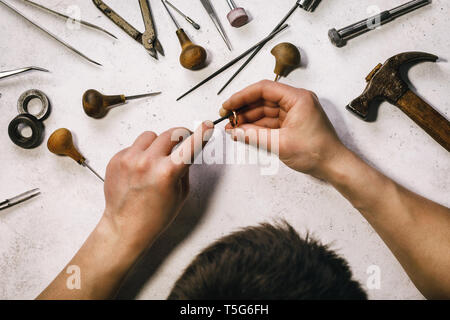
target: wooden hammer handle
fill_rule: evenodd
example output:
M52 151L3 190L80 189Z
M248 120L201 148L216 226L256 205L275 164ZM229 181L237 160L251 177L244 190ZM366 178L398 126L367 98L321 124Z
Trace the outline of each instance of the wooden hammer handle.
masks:
M429 134L434 139L450 153L450 122L438 112L409 89L397 102L397 106L417 124Z

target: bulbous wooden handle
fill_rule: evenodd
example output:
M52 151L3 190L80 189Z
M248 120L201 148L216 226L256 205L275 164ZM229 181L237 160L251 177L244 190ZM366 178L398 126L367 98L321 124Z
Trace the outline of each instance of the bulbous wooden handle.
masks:
M198 70L204 67L207 57L206 51L203 47L193 44L183 29L178 29L176 33L180 42L182 49L180 56L180 64L185 68L191 70Z
M49 151L57 155L67 156L71 158L80 164L83 164L86 160L75 147L73 143L73 138L71 133L68 129L62 128L57 130L49 137L47 145Z
M116 105L121 104L126 102L126 98L124 95L120 95L106 96L95 90L91 89L84 93L82 101L84 110L87 115L94 118L103 118L107 114L109 107Z

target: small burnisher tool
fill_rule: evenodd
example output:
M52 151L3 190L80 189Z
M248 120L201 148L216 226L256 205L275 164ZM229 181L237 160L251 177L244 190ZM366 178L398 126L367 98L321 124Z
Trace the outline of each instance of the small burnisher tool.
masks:
M243 26L248 23L249 19L249 17L246 12L244 8L240 7L237 6L233 0L226 0L231 10L228 14L227 17L231 25L232 26L238 28Z
M0 211L14 206L33 198L39 195L40 194L40 190L41 189L38 188L31 190L14 197L10 199L8 199L2 202L0 202Z
M84 167L88 168L90 171L102 181L104 182L104 179L93 169L86 163L86 160L76 148L73 143L73 138L71 133L68 129L62 128L55 131L50 137L47 144L49 151L57 155L66 156L71 158Z
M82 99L83 109L87 115L93 118L99 119L105 117L110 109L114 106L120 105L125 103L130 100L139 99L154 96L161 94L161 92L157 92L138 95L133 96L117 95L104 95L96 90L90 89L85 92Z
M230 42L217 15L210 1L211 0L200 0L202 4L212 20L221 36L226 44L229 50L232 51L232 47Z
M165 1L165 3L171 7L178 13L188 21L195 29L200 30L200 25L196 23L193 19L186 15L180 10L176 7L170 2L166 0Z

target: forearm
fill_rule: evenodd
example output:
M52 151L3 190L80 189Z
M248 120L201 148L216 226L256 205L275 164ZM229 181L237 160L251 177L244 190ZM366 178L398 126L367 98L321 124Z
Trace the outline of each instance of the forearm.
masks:
M395 255L419 290L428 298L450 298L450 276L448 272L450 266L450 210L444 207L407 190L368 165L353 153L345 149L334 163L327 168L326 179L361 212Z
M110 220L103 218L81 248L67 266L55 279L36 299L56 299L60 300L77 299L109 299L114 297L127 273L132 267L139 257L140 252L132 247L127 245L125 240L121 238L120 234ZM68 287L67 282L72 275L66 272L70 266L75 266L80 272L80 289Z

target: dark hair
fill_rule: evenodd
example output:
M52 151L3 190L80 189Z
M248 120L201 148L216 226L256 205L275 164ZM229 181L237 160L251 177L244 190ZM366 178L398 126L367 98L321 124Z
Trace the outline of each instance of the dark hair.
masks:
M277 225L263 224L257 227L250 227L225 237L216 242L199 254L176 283L168 299L173 300L198 300L202 299L215 300L227 299L297 300L336 299L367 299L367 296L357 281L352 280L352 274L346 261L328 248L308 236L303 240L288 223L284 222Z

